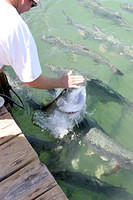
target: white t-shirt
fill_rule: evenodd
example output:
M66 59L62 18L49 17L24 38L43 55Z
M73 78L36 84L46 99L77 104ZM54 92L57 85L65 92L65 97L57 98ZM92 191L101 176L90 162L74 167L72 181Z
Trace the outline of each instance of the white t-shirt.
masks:
M21 17L18 13L16 9L5 1L0 0L0 67L3 65L8 65L12 66L12 67L19 78L22 82L30 82L34 80L40 76L42 72L41 69L37 51L36 45L32 36L31 32L30 32L28 27Z

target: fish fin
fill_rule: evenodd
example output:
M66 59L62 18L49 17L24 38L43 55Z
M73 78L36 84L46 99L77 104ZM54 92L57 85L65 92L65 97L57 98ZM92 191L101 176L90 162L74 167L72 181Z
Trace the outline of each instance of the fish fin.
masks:
M99 27L95 24L93 24L93 29L96 31L101 33L102 32Z
M105 176L108 176L113 174L119 171L122 167L117 161L114 166L110 169L108 170L104 170L106 171L102 174Z
M67 23L67 24L72 25L73 23L72 19L66 14L65 10L62 11L65 17L66 17Z

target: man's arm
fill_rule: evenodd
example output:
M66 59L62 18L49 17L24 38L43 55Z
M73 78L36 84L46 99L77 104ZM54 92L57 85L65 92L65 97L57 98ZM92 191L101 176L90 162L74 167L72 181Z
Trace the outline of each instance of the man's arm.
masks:
M45 89L62 88L79 88L78 84L82 83L83 81L84 83L84 78L82 76L78 76L72 75L72 71L71 71L66 74L58 78L52 78L46 77L42 75L41 75L35 80L31 82L25 82L24 85L34 88L41 89Z

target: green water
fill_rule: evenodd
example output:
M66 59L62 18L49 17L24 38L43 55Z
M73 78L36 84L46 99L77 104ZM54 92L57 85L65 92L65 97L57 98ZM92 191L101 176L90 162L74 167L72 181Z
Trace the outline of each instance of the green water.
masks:
M29 26L37 44L39 56L43 72L43 74L53 77L58 75L45 67L45 64L52 64L69 70L71 68L76 69L87 74L91 77L101 80L130 101L133 102L133 86L132 82L133 78L133 61L124 55L120 56L118 52L109 48L108 46L99 40L95 40L89 37L85 39L82 32L80 32L73 26L68 25L66 19L63 13L63 10L72 19L74 23L86 26L92 28L96 25L107 35L112 35L126 45L133 46L133 31L132 29L114 22L106 17L99 16L90 9L84 6L83 2L87 2L87 0L83 1L73 0L69 1L61 0L43 0L42 4L42 8L34 8L23 16ZM103 176L102 173L103 168L110 167L108 162L101 160L96 153L92 154L88 152L87 148L79 144L69 141L69 143L65 144L59 155L58 152L36 150L39 154L40 160L46 164L50 170L65 169L71 171L83 173L87 176L96 176L107 183L116 186L120 186L126 189L126 191L133 195L133 170L124 168L109 176ZM133 128L133 113L128 109L126 105L119 104L117 101L110 101L110 99L105 97L103 93L91 92L87 91L87 115L94 118L97 122L114 140L130 150L133 150L133 136L132 132ZM46 44L42 39L42 35L51 35L82 44L106 58L120 70L125 75L121 76L114 74L105 64L96 63L93 59L88 56L77 55L68 50L68 52L53 45ZM14 116L17 122L22 129L25 135L33 135L45 141L54 141L47 131L42 132L39 127L33 125L32 120L33 111L25 101L26 95L23 90L19 93L23 100L24 100L26 109L23 111L14 106L13 111ZM70 200L78 200L82 199L87 200L100 200L115 199L120 200L115 195L112 197L108 197L104 192L94 191L91 189L87 189L81 185L73 184L59 178L56 179ZM133 27L133 14L126 11L121 8L121 4L133 2L130 0L118 0L114 1L108 0L99 1L103 7L108 8L120 13L120 14L130 27ZM51 97L47 91L38 91L34 89L30 89L28 94L38 102L41 103L47 103ZM13 70L11 72L12 76L14 76Z

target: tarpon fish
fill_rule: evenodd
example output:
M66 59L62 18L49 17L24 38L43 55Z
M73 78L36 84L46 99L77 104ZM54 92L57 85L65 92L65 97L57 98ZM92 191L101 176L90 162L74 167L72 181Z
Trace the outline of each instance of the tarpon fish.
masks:
M132 194L128 193L125 188L124 188L120 186L115 186L108 183L97 178L96 177L83 174L83 173L71 171L65 170L59 171L61 170L52 170L51 172L54 176L57 179L62 180L62 181L74 186L85 189L90 192L94 192L95 196L94 195L94 199L99 199L99 195L100 197L102 194L102 199L119 200L132 200L133 198ZM72 196L73 194L73 189L71 193ZM70 196L70 191L69 194ZM97 194L98 196L95 195Z
M107 99L113 101L114 101L120 104L125 105L129 108L129 111L132 111L133 109L133 102L130 102L127 98L123 96L118 92L116 91L111 87L107 84L102 81L103 80L96 79L90 76L85 72L72 68L65 67L61 67L56 65L50 64L46 64L45 67L50 71L59 76L66 73L71 69L72 70L74 74L82 74L80 75L84 76L86 83L86 88L89 94L91 90L92 91L94 92L94 96L97 92L97 98L99 93L103 95L103 97L107 96Z
M133 102L131 102L126 98L112 88L107 84L100 80L91 78L92 79L88 79L87 82L87 90L91 90L96 92L98 97L98 93L102 94L103 96L107 95L108 97L112 98L112 101L115 101L119 103L124 105L124 104L128 106L130 112L131 111L133 110Z
M111 48L119 53L119 55L124 56L122 55L129 57L131 59L133 59L133 47L129 45L125 44L116 38L112 35L106 35L99 27L95 25L94 28L95 26L95 33L96 31L98 36L99 34L99 39L100 37L102 41Z
M85 1L81 0L77 0L83 3L86 8L92 9L95 14L105 18L111 20L116 23L123 26L127 26L125 27L129 26L127 22L123 19L119 12L115 11L114 10L103 7L100 3L95 0L89 0Z
M72 130L75 124L79 124L77 123L82 120L82 116L84 115L86 107L86 90L85 86L81 86L81 87L77 89L73 89L69 88L70 89L65 89L59 94L57 98L52 101L51 103L46 106L42 107L41 110L35 111L33 119L33 123L39 126L44 130L49 130L54 137L57 138L61 138L65 136L68 132Z
M53 45L58 46L58 48L59 48L72 51L74 53L79 55L88 56L92 58L93 58L94 61L97 62L101 63L108 66L113 72L119 74L117 75L122 75L124 74L111 63L105 58L97 53L93 51L87 47L79 43L75 43L69 40L64 40L58 37L52 36L45 36L45 34L42 38L45 42L50 44Z
M121 168L124 167L128 169L129 167L133 167L133 151L131 151L127 149L121 145L117 143L111 138L101 130L96 128L91 128L87 134L83 137L83 144L88 145L88 148L92 149L93 151L98 153L100 156L104 156L104 157L109 159L110 160L116 161L117 165L116 171L117 170Z
M128 4L121 4L121 8L131 13L133 13L133 4L126 3Z
M132 195L126 191L126 189L121 186L116 186L109 184L106 182L99 179L94 176L90 176L86 174L80 173L81 172L70 171L63 167L60 166L62 165L58 165L59 167L57 170L53 167L52 167L51 172L57 180L58 179L62 180L67 183L68 183L77 187L83 188L89 191L97 193L97 195L102 194L104 194L106 198L108 198L114 200L115 197L115 199L126 200L124 199L129 200L133 199ZM55 166L55 162L59 162L59 160L61 156L62 150L65 147L59 143L59 145L57 142L43 141L35 137L31 136L28 136L26 137L31 144L34 148L38 148L40 150L50 151L53 153L54 151L54 158L53 158L47 162L47 165L51 164L49 165ZM71 149L70 146L67 148ZM73 142L75 142L74 139ZM70 196L68 195L67 195L68 197Z
M98 35L97 30L94 29L96 28L93 29L89 27L87 27L81 24L75 23L73 21L70 17L71 16L66 15L65 11L63 9L63 13L66 18L67 22L67 24L71 25L77 29L81 34L81 36L82 34L84 38L90 38L98 40L102 40L104 38L100 38L102 37Z
M106 45L111 49L112 49L118 52L119 54L119 55L123 56L123 55L128 57L132 59L133 59L133 47L129 46L130 45L124 44L118 39L116 38L112 35L108 35L103 32L98 26L94 25L93 24L93 28L91 28L84 26L80 24L74 23L72 19L69 16L68 17L64 11L63 12L67 19L67 23L70 25L71 25L77 29L81 34L85 38L91 38L95 40L97 40L104 43Z

